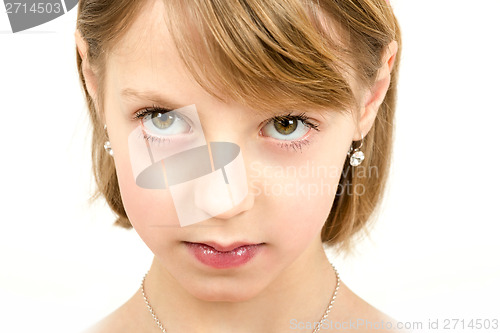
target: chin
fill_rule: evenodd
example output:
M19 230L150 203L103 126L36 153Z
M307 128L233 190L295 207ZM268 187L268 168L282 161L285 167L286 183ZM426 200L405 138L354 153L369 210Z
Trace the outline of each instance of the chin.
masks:
M248 284L242 285L241 281L228 282L226 278L216 282L207 279L196 285L185 286L186 289L192 296L204 301L211 302L243 302L256 297L263 291L264 287L260 288L257 285L253 286L249 286Z

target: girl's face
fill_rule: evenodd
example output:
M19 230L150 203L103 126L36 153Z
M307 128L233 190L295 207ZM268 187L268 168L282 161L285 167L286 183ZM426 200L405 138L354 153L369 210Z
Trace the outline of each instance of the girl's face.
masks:
M320 231L332 207L342 167L355 132L354 120L349 116L334 112L321 112L313 110L283 110L277 105L274 114L259 115L250 108L231 102L221 102L201 88L190 76L178 55L166 25L162 1L158 1L138 17L123 39L110 54L107 66L104 106L105 121L113 151L120 189L126 213L137 232L154 254L163 269L189 293L200 299L236 301L248 299L260 293L291 265L299 270L322 250ZM195 224L180 227L170 191L145 189L135 184L128 142L128 135L141 124L141 119L133 119L136 112L155 106L166 108L178 108L192 104L196 106L207 142L220 141L236 143L241 149L247 177L248 194L241 204L223 214ZM257 253L251 260L240 266L231 268L215 268L199 261L189 250L186 242L201 243L213 242L224 245L240 242L247 244L261 244ZM199 208L209 211L217 198L207 194L198 198ZM294 116L304 113L308 120L293 119L288 123L273 121L272 116L290 114Z

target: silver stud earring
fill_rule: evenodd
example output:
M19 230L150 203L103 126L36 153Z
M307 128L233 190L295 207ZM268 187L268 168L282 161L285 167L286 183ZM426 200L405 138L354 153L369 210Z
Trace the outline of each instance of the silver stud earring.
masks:
M113 156L113 152L110 141L108 140L106 140L104 144L104 148L107 153L111 156ZM104 128L105 132L107 130L107 126L105 125L104 124ZM107 138L107 134L106 132L106 136Z
M365 157L363 152L359 149L363 146L363 136L361 133L361 143L359 147L355 148L351 145L348 155L350 158L350 165L354 167L359 166L363 161Z

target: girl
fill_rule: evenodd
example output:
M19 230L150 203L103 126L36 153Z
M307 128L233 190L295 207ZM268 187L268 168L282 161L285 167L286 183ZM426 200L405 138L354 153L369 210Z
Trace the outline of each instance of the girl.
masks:
M152 265L136 294L121 307L93 327L89 332L309 332L341 330L367 332L382 328L397 329L391 318L359 298L344 284L326 256L324 245L347 251L355 234L363 230L381 199L389 166L401 42L399 28L389 4L382 0L339 1L335 0L215 0L159 0L137 1L113 0L80 0L76 36L78 70L93 124L93 166L99 192L117 215L116 225L135 229L154 254Z

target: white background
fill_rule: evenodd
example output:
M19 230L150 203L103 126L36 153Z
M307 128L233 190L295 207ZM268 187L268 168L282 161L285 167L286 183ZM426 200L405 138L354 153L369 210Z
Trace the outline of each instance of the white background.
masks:
M422 321L425 327L429 319L471 319L500 318L499 207L498 125L500 121L500 68L499 64L500 0L402 1L391 1L403 31L403 57L401 65L395 153L389 192L371 238L360 245L357 253L345 259L333 258L344 282L359 295L385 312L402 321ZM4 6L0 4L0 139L1 144L0 185L0 332L77 332L123 304L136 290L152 259L151 253L134 232L112 227L113 216L102 201L92 207L86 204L92 188L90 156L90 132L84 103L77 76L73 35L76 19L76 9L53 21L25 32L11 34Z

